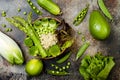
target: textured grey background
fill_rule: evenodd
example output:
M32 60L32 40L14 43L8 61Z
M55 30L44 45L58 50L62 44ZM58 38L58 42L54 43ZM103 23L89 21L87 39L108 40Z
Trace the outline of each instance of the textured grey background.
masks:
M61 10L64 13L60 16L54 16L50 14L46 11L37 5L36 0L32 0L37 7L43 12L43 15L41 16L47 16L58 17L65 20L65 22L69 24L73 29L75 32L73 37L77 38L76 39L75 43L73 46L73 53L70 58L69 61L71 61L71 67L69 71L71 74L68 76L52 76L45 73L45 71L44 69L40 76L35 77L31 77L27 76L24 70L24 66L26 62L22 65L21 66L11 65L5 60L1 57L0 58L0 80L83 80L83 79L80 75L78 69L82 58L77 61L75 61L75 55L78 49L82 44L81 38L82 36L77 34L78 31L82 32L83 35L85 35L86 40L90 41L91 45L87 50L85 53L86 54L93 54L99 51L106 55L114 57L116 64L114 68L112 70L109 76L108 80L120 80L120 38L120 0L104 0L106 5L111 13L113 17L113 22L110 22L111 28L111 34L109 38L107 40L103 41L94 40L91 36L88 29L88 25L90 13L93 10L98 9L99 11L99 8L97 4L97 0L52 0L55 2L60 6ZM28 14L30 10L31 11L32 11L30 7L27 3L26 0L0 0L0 14L2 11L2 10L6 11L7 15L6 17L11 17L16 15L20 15L22 17L26 18L26 15L22 15L25 10ZM2 24L6 24L8 28L9 26L14 31L6 33L8 35L12 38L18 43L22 50L24 55L25 55L25 61L28 61L31 57L28 53L28 52L24 44L23 43L24 37L25 39L25 34L14 27L8 23L5 19L5 17L1 17L1 14L0 16L0 25ZM79 11L85 7L88 2L90 5L89 10L87 15L86 17L80 25L78 26L77 27L72 24L73 20L73 18L77 15ZM48 60L43 62L45 62L45 67L49 67L47 63L51 62L55 60ZM38 17L42 17L40 16L36 15L33 11L33 20L37 19ZM4 32L5 29L0 26L0 30ZM16 9L21 8L21 12L16 11L18 10ZM2 46L1 44L0 46Z

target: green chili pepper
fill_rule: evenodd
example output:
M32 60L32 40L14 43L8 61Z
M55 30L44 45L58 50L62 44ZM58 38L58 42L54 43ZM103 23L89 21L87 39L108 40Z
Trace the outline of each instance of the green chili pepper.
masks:
M69 53L68 53L60 59L55 62L58 63L60 64L64 62L70 57L71 53L70 51Z
M65 71L56 71L47 69L47 73L52 75L63 76L71 74Z
M85 42L80 48L76 56L76 60L80 59L78 58L81 57L82 55L86 50L89 46L91 44L89 42Z
M98 4L100 8L105 15L106 16L111 20L113 19L109 11L105 5L103 0L98 0Z
M32 2L31 0L27 0L28 3L35 13L41 15L42 13Z
M3 10L1 16L4 17L6 17L6 12L4 11Z
M81 10L77 16L75 18L73 22L74 25L77 26L82 22L86 15L88 11L89 5L89 3L85 8Z

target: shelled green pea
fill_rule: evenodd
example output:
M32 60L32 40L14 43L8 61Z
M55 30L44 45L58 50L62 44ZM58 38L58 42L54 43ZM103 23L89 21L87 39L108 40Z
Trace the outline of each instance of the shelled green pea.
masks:
M5 31L7 32L11 32L13 30L10 28L6 28Z
M2 11L1 15L2 17L6 17L6 12L4 11Z
M17 9L19 13L21 10L20 8Z
M6 24L1 24L1 25L4 29L6 26Z

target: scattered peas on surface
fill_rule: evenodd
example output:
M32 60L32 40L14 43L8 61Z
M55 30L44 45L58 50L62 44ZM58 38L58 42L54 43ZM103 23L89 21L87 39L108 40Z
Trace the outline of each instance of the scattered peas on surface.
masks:
M18 8L18 12L22 11L20 10L22 9Z
M2 24L2 27L5 28L6 26L6 24Z
M82 39L81 39L84 43L85 41L86 40L84 35L82 35Z
M35 13L41 15L42 13L32 2L31 0L27 0L28 3Z
M4 11L2 11L1 15L2 17L6 17L6 12Z
M79 35L82 34L80 31L77 32Z
M27 15L27 12L23 12L24 15Z
M5 31L7 32L11 32L13 30L10 28L6 28Z

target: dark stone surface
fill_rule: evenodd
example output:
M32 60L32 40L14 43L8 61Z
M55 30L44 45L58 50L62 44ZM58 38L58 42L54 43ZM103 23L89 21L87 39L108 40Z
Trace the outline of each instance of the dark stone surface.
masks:
M104 41L102 41L94 40L91 36L89 32L88 25L90 12L95 9L99 9L98 5L97 4L97 0L52 0L54 1L60 6L61 10L64 13L60 16L54 16L49 13L48 12L37 5L36 0L32 0L37 7L43 12L43 15L41 16L46 16L59 17L63 19L73 28L76 33L75 32L74 36L76 39L75 43L72 48L73 53L68 61L72 62L71 63L71 66L69 70L70 73L72 73L68 76L53 76L46 74L46 72L44 69L40 76L35 77L31 77L27 76L24 70L24 67L27 60L31 58L31 56L29 56L28 52L24 44L23 43L24 37L25 39L25 34L14 27L8 23L5 19L5 17L3 17L0 15L0 31L6 32L3 30L6 30L5 29L1 27L2 22L3 23L7 25L7 27L13 28L11 29L14 31L6 33L8 35L12 38L18 43L22 50L24 54L26 62L21 66L11 65L5 61L1 56L0 59L0 80L83 80L83 79L79 73L78 69L82 58L77 61L75 61L75 56L77 51L79 47L82 43L81 39L81 35L78 35L77 32L80 31L84 35L87 40L91 42L91 46L89 47L85 53L86 54L88 53L93 54L99 51L100 51L104 54L109 56L113 56L116 63L115 67L112 70L108 78L108 80L120 80L120 38L120 0L104 0L106 5L111 13L113 17L113 22L110 22L111 28L111 34L109 38ZM1 14L2 10L6 11L7 15L6 17L11 17L16 15L20 15L22 17L26 18L26 15L22 15L25 10L28 14L29 11L32 11L30 7L27 3L26 0L0 0L0 12ZM91 4L90 5L88 13L86 17L80 25L76 27L72 24L73 20L73 19L82 8L84 8L87 3ZM50 60L44 60L45 67L49 68L49 64L52 63L54 63L54 59ZM33 12L33 20L34 20L39 17L42 17L37 15ZM21 12L16 11L18 10L16 9L21 8Z

